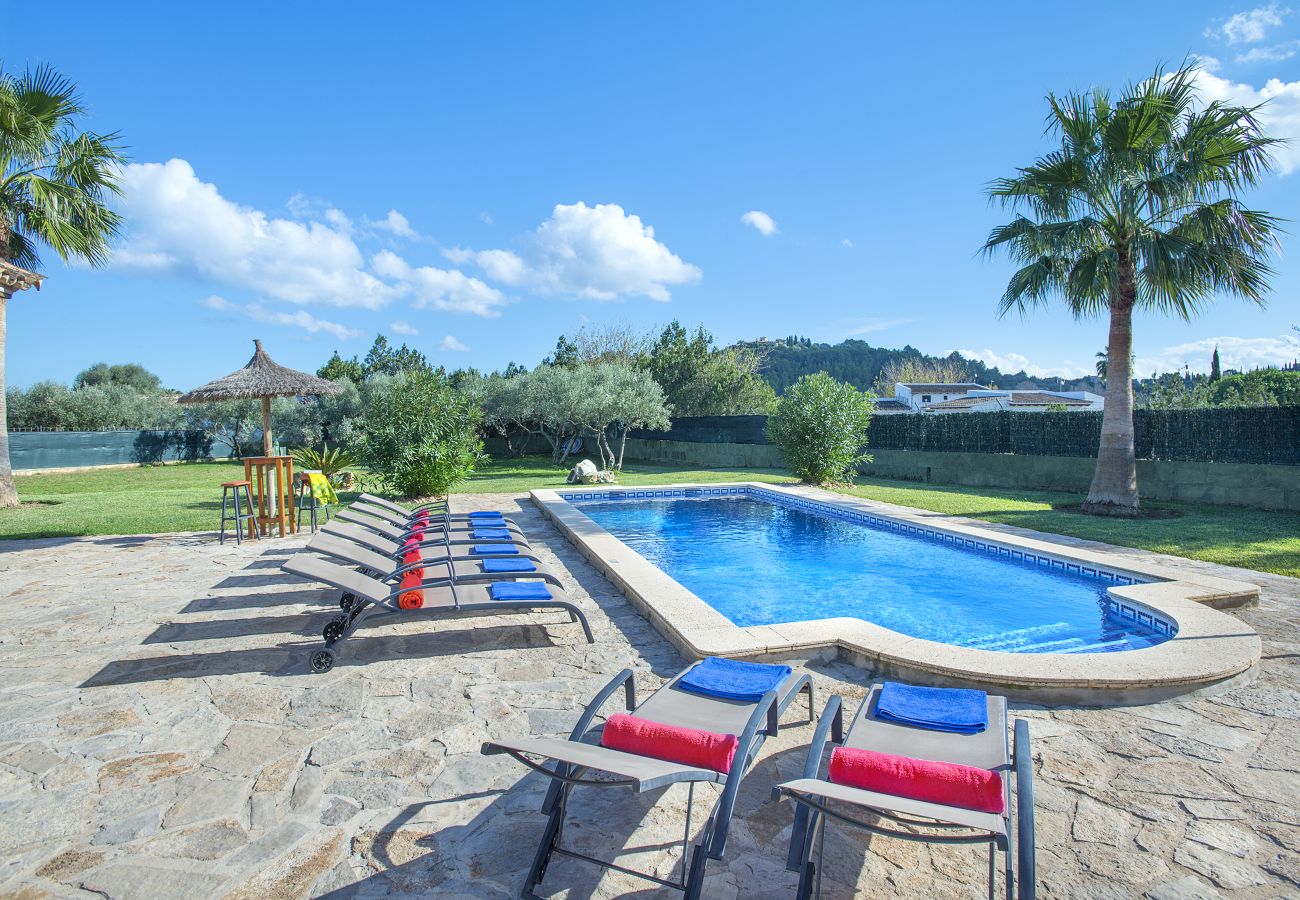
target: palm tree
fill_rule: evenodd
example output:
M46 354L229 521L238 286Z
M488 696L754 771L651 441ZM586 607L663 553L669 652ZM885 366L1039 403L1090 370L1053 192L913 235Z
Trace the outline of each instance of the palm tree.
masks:
M1095 367L1095 372L1100 381L1104 384L1107 379L1109 347L1102 351L1098 351L1095 355L1096 360Z
M1004 249L1019 265L1000 301L1000 314L1044 304L1059 296L1075 318L1109 314L1108 374L1097 464L1084 512L1131 517L1139 512L1133 432L1132 317L1136 308L1189 318L1217 293L1228 293L1262 305L1272 271L1266 263L1276 244L1277 218L1245 208L1237 198L1271 168L1272 139L1262 134L1254 108L1197 102L1195 65L1185 65L1171 74L1158 69L1150 80L1128 86L1117 100L1106 90L1048 96L1047 133L1060 140L1060 146L1011 177L994 180L988 190L991 198L1027 213L992 231L983 249L989 254Z
M123 161L117 135L77 130L76 121L84 111L74 85L51 68L43 67L15 76L0 71L0 261L35 270L38 263L38 243L53 249L63 260L80 259L96 266L104 263L121 218L105 203L110 194L118 193L118 170ZM19 505L9 460L4 389L4 342L7 296L0 291L0 508Z

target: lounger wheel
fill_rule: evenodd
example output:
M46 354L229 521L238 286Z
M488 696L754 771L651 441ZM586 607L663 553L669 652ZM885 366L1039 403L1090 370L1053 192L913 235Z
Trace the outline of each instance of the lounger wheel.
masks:
M349 592L345 592L341 597L339 603L340 608L344 611L350 611L355 602L355 595Z
M310 659L310 668L313 674L322 674L326 673L332 669L335 663L335 656L330 650L319 650L312 653Z
M325 641L332 644L342 637L347 623L347 616L339 616L330 621L324 628L322 634Z

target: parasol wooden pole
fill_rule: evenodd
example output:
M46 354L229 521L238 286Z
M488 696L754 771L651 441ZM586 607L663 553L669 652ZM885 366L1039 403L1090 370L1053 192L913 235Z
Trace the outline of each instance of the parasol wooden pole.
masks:
M262 403L263 423L263 434L264 456L268 457L272 455L273 447L273 442L271 428L271 399L268 395L261 398Z

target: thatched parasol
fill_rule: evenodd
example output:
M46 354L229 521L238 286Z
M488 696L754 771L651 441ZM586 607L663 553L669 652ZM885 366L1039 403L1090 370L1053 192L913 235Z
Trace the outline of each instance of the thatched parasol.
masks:
M9 299L13 293L34 287L39 291L45 276L24 269L0 259L0 299Z
M272 435L270 417L270 401L273 397L304 396L315 396L340 393L341 389L337 384L315 376L278 365L264 351L259 340L254 339L255 353L245 367L227 376L208 383L179 397L178 403L191 404L243 399L262 399L264 456L272 455Z

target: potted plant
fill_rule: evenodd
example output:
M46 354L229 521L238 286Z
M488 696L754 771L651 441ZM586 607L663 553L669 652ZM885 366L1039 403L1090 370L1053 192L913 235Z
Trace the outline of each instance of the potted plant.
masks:
M355 477L353 473L345 470L357 463L357 458L345 450L338 448L331 450L326 443L320 452L310 448L299 448L292 451L295 462L301 469L318 471L327 477L335 487L345 490L351 490L355 484Z

